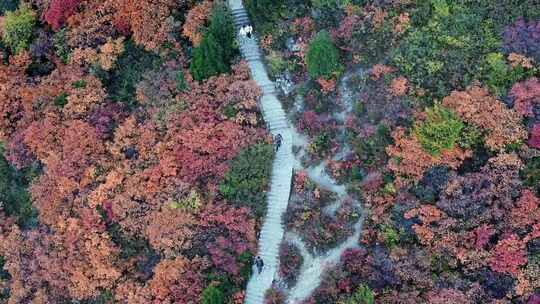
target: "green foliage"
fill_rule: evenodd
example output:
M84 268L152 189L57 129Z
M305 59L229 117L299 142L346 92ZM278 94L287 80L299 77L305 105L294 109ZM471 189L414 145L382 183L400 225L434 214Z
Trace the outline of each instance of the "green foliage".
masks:
M540 185L540 157L533 157L527 161L524 168L520 171L520 176L523 181L524 186L534 188L538 192Z
M220 192L226 200L251 207L256 211L258 215L262 215L264 208L265 191L269 180L273 155L273 146L265 143L259 143L247 148L238 154L232 162L230 168L219 187Z
M201 303L204 304L221 304L225 303L225 298L223 293L221 290L214 286L207 286L202 293L202 299Z
M413 28L408 32L400 46L394 52L392 56L393 61L413 84L421 86L435 96L440 97L446 96L451 89L462 89L476 78L485 79L486 71L482 69L482 62L487 55L498 50L501 44L501 39L492 21L484 18L466 6L456 3L458 1L431 0L431 16L424 24Z
M238 111L233 104L227 104L222 108L222 112L226 117L230 119L235 117L237 115Z
M31 228L37 224L37 211L32 205L30 195L27 189L35 172L30 169L30 168L20 172L10 165L4 157L4 148L0 143L0 202L3 202L3 209L7 215L17 217L17 223L23 228Z
M71 53L71 49L67 43L66 38L66 28L62 28L62 29L54 33L53 38L53 44L55 53L64 63L68 63L69 57Z
M241 269L240 270L240 277L247 281L249 278L251 274L252 267L253 255L250 251L246 251L244 252L238 256L237 260L240 265L242 265Z
M72 304L108 304L115 303L114 296L114 294L109 290L102 290L99 295L95 297L88 300L78 301L73 301Z
M465 126L463 122L451 111L439 105L435 105L434 107L426 110L426 120L423 122L416 125L414 129L415 134L425 151L435 156L440 154L444 150L448 150L452 149L459 139L462 130Z
M361 284L351 296L351 297L346 300L344 304L373 304L375 303L373 291L367 285L363 284Z
M312 6L320 9L329 8L333 9L334 8L342 8L352 3L352 1L350 0L310 0Z
M62 93L54 99L54 104L59 107L64 107L68 102L67 100L68 94L64 93Z
M514 68L507 64L503 54L498 52L494 52L487 55L482 65L484 77L485 77L484 82L495 96L502 96L506 94L508 89L515 83L523 79L529 78L535 74L535 69L526 70L520 66Z
M252 20L257 23L262 24L271 24L278 20L283 10L284 0L245 0L244 3L249 13Z
M0 3L0 15L4 15L7 11L12 11L16 9L19 5L19 0L1 0Z
M73 88L80 89L85 88L87 84L85 80L78 80L74 82L73 81L73 85L72 83Z
M118 58L117 63L112 71L108 72L101 70L97 70L96 73L101 79L103 84L106 86L109 96L113 101L125 103L130 106L134 106L136 102L134 101L135 87L142 79L144 73L150 70L158 68L162 62L159 56L147 51L144 48L137 46L131 39L125 43L125 50Z
M313 138L313 139L309 146L310 152L320 157L324 157L327 153L331 147L331 139L329 134L325 132L324 132L320 134L319 134Z
M179 70L176 74L175 81L176 79L176 89L181 92L189 88L185 79L185 75L183 70Z
M390 225L383 224L381 227L381 231L383 235L385 244L387 248L394 248L399 242L399 232ZM389 185L393 185L391 184L386 184Z
M475 127L471 125L466 125L462 130L460 137L458 141L458 145L462 148L467 149L472 149L481 146L483 143L483 136L480 130L479 130Z
M342 70L342 67L339 61L339 54L337 48L335 47L331 38L327 31L324 30L319 32L311 42L308 49L306 57L307 70L312 78L316 78L323 77L328 78Z
M10 11L6 13L3 24L2 37L4 42L12 52L16 54L23 50L27 49L33 38L33 30L37 20L36 14L28 5L22 5L15 11Z
M191 211L197 210L200 208L201 204L201 198L199 194L196 190L192 189L188 195L186 197L179 201L171 202L170 207L174 209L179 209Z
M364 164L368 165L372 165L381 159L385 157L385 147L392 143L392 139L389 128L381 123L377 128L377 132L371 136L366 138L359 138L356 136L353 137L353 147L356 153L360 158ZM359 103L359 104L363 105L363 103Z
M194 79L200 81L216 75L229 72L231 61L236 51L235 42L235 35L232 17L227 9L222 5L216 5L212 13L209 27L206 31L200 44L193 52L193 57L191 62L190 69Z
M0 255L0 284L3 281L8 280L11 278L10 274L4 269L5 261L4 257ZM6 301L10 296L9 289L0 287L0 303L5 303L1 301Z
M279 53L277 52L272 51L267 57L266 55L266 61L269 68L269 72L270 76L275 78L278 75L284 72L287 68L287 63Z

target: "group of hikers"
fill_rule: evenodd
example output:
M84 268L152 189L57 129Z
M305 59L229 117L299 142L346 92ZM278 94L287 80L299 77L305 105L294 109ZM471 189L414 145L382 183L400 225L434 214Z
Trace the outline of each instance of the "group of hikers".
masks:
M253 29L251 25L244 25L240 28L240 32L239 32L241 37L245 37L250 38L252 37L252 33Z

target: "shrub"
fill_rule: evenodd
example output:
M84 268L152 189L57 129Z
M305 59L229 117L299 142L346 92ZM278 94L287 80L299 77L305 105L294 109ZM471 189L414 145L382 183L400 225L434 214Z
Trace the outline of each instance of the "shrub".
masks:
M29 228L35 225L37 220L37 211L32 205L29 192L26 190L31 180L31 174L34 174L28 168L26 172L18 171L10 165L4 157L4 148L0 143L0 200L3 204L3 209L8 216L13 216L17 218L17 223L23 228Z
M68 17L75 13L76 9L80 2L80 0L52 0L49 5L49 8L44 13L43 18L52 28L55 32L57 30L64 24Z
M4 0L0 1L0 15L2 15L6 12L15 10L19 5L19 0Z
M400 237L399 236L399 232L394 228L390 225L383 224L380 229L384 239L384 242L387 248L391 249L395 247L399 242ZM392 184L388 184L386 185L390 185Z
M540 21L525 22L523 19L520 19L512 25L505 28L503 35L504 45L504 51L510 53L514 52L529 57L533 57L536 61L540 61L540 41L538 38L540 34Z
M284 3L284 0L246 0L244 2L252 20L257 23L263 25L263 28L266 29L270 29L272 23L279 19L282 11L282 7ZM265 30L261 32L266 32Z
M280 247L280 256L279 271L281 276L290 286L294 285L296 281L299 274L300 268L303 262L303 258L301 254L299 249L294 245L290 243L282 243Z
M194 79L200 81L213 76L229 72L230 68L230 64L235 52L234 40L235 36L232 18L227 9L221 5L217 5L213 11L209 27L204 35L200 45L194 51L190 69Z
M186 90L187 88L188 90L188 86L185 79L185 75L183 70L179 70L176 74L175 81L176 79L176 89L181 92Z
M272 145L264 143L259 143L247 148L238 154L232 162L230 168L219 187L220 192L224 198L232 202L250 206L256 210L257 214L261 215L264 208L265 191L269 180L273 155L273 149Z
M464 123L456 117L454 113L447 109L436 104L433 108L426 110L426 120L416 125L414 131L424 150L434 156L439 155L444 150L448 150L452 149L460 138L461 131L464 127Z
M363 284L358 287L354 293L345 303L348 304L373 304L375 303L373 291L367 286Z
M512 67L508 65L502 53L489 53L483 63L484 75L484 82L495 96L501 96L505 95L507 91L515 82L533 75L535 71L532 69L526 70L520 66Z
M196 190L191 190L188 195L179 201L175 201L170 204L171 208L176 209L188 210L189 211L198 210L201 205L201 198L199 194Z
M307 70L312 78L316 78L323 77L328 78L342 69L342 67L339 61L339 54L337 49L334 45L330 36L327 31L324 30L319 32L311 42L308 49L306 57Z
M356 137L353 140L353 147L356 153L359 157L362 162L367 165L374 165L379 161L385 158L385 149L388 145L392 144L392 140L389 128L383 124L380 124L377 128L377 132L371 136L366 138L362 138Z
M499 49L501 42L494 28L494 24L488 19L483 19L481 14L475 14L474 10L458 4L449 5L445 0L432 0L432 14L426 24L412 28L405 37L399 48L396 49L392 55L393 62L412 83L422 87L437 97L444 97L451 89L464 88L474 79L478 76L482 79L486 78L481 64L486 55Z
M320 9L327 8L342 8L352 3L352 1L350 0L310 0L312 6Z
M524 168L520 172L520 176L523 181L524 186L533 188L538 191L540 184L540 157L534 157L527 161Z
M110 98L116 102L121 102L133 106L135 103L134 97L135 93L135 87L143 78L143 74L148 71L154 69L162 63L160 57L139 47L130 39L125 45L125 51L118 58L113 70L109 71L98 70L97 73L106 87Z
M33 30L37 20L36 18L36 14L29 6L21 5L15 12L7 12L4 18L2 37L4 42L10 49L14 53L18 53L23 50L27 49L33 37Z
M67 43L66 38L66 31L67 30L63 29L61 30L56 32L53 36L53 44L55 52L55 53L64 63L68 62L71 51L71 50Z
M64 93L62 93L54 99L54 104L59 107L63 108L68 102L67 100L68 94Z
M221 290L214 286L209 286L204 289L204 290L201 297L202 298L201 303L204 304L221 304L225 303L225 298L223 293Z

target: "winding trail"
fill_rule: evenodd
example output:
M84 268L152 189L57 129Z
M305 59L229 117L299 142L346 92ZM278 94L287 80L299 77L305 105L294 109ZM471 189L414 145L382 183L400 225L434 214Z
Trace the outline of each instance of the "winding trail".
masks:
M304 259L296 285L289 288L282 288L287 298L286 303L293 304L300 303L305 299L320 285L323 273L329 268L335 265L339 262L341 254L347 249L357 247L363 221L363 215L353 226L353 234L337 246L321 254L309 252L301 237L294 231L285 232L285 227L282 218L286 211L290 197L293 169L306 171L310 179L323 189L336 193L338 198L332 208L338 208L344 200L349 198L345 186L337 184L333 178L325 171L326 161L307 168L302 165L301 159L306 153L309 142L306 137L298 133L294 127L290 127L287 116L275 94L276 90L275 84L270 80L266 71L256 37L249 39L242 37L237 37L243 58L247 61L251 72L251 76L262 89L263 93L260 104L264 120L273 136L281 134L283 138L282 144L273 161L270 185L270 190L267 194L267 211L260 234L258 253L262 258L265 265L260 275L254 270L248 283L244 303L249 304L263 304L266 291L276 282L278 286L284 287L278 272L279 266L279 250L282 239L298 247ZM241 25L250 24L249 18L241 0L228 0L228 5L231 11L237 31ZM346 115L352 108L350 104L346 104L343 112L337 114L339 119L344 120ZM339 160L349 151L348 145L344 144L339 154L334 157ZM300 148L296 156L292 153L293 143Z
M276 154L272 167L272 174L270 184L270 190L267 194L267 211L260 234L258 251L263 260L265 265L261 274L254 272L248 282L245 300L245 304L263 304L266 290L268 290L276 276L279 264L279 247L284 234L284 227L282 221L282 216L286 212L291 188L292 171L294 163L294 158L292 154L292 136L285 112L275 94L275 85L269 78L261 59L261 55L256 38L250 39L239 37L241 53L248 63L252 77L262 89L263 93L260 104L263 116L268 128L273 136L281 134L283 138L281 147ZM228 4L231 10L236 27L249 23L249 18L241 0L229 0Z

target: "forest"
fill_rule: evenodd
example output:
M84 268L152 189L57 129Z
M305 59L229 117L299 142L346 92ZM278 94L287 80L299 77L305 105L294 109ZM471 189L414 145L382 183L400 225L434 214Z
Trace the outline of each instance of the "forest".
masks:
M293 132L294 169L288 203L282 221L285 232L278 253L279 266L270 289L265 292L264 304L540 304L540 2L531 0L0 0L0 304L105 304L118 303L244 304L248 280L257 280L253 257L261 255L259 237L267 214L273 164L277 151L261 105L265 92L252 75L252 58L244 58L230 3L244 3L265 65Z

